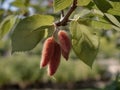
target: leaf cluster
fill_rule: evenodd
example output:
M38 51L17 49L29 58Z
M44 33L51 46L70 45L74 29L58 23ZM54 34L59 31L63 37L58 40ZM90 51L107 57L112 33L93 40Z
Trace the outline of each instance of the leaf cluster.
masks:
M25 0L16 0L12 2L11 1L11 6L13 6L17 8L16 12L8 9L10 13L4 16L4 13L4 9L0 8L0 15L5 17L0 19L1 20L0 27L0 38L4 38L4 36L9 34L12 42L12 54L13 52L24 51L28 51L32 49L43 39L51 35L55 29L54 25L55 23L57 27L62 28L66 25L69 30L69 32L71 36L72 46L75 53L78 57L78 58L91 67L96 56L98 52L100 44L99 31L97 30L115 30L119 32L120 30L120 1L118 0L53 0L53 4L51 3L52 1L51 0L47 1L38 1L42 8L43 8L42 4L44 4L43 2L47 3L48 6L46 6L48 12L50 9L47 8L52 7L54 8L54 12L50 15L37 14L33 15L30 14L29 8L32 8L36 10L38 9L35 9L40 7L35 7L35 1ZM60 12L62 11L61 15L63 17L59 19L54 16ZM6 0L1 0L1 6L5 1ZM56 22L56 18L59 24L60 25L56 24ZM17 12L20 11L20 13Z

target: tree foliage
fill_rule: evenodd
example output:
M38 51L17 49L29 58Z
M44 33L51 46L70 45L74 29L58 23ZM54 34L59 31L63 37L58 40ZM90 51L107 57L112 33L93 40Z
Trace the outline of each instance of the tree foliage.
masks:
M4 3L8 0L1 0L0 3L1 4L0 11L0 35L1 41L6 35L11 37L12 45L12 52L24 51L28 51L32 49L43 39L51 35L56 28L59 28L64 29L66 25L71 36L72 46L75 53L78 57L78 58L91 67L96 56L98 52L100 44L99 30L116 30L119 34L120 28L120 0L40 0L36 1L32 0L15 0L10 2L9 7L6 11L4 8ZM51 11L53 7L54 9L55 10ZM60 13L62 17L60 19Z

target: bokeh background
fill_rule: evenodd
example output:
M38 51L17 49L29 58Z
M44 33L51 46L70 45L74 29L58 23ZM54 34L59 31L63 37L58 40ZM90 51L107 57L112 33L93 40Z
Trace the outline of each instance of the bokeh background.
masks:
M52 90L55 89L61 90L61 89L90 90L120 90L120 33L117 32L113 30L99 30L100 40L101 43L100 46L99 52L95 61L92 68L89 67L79 60L72 50L71 51L69 60L67 62L62 56L61 59L61 63L56 73L53 77L48 76L47 73L47 68L41 69L40 69L39 65L41 58L41 53L43 46L44 39L32 50L28 52L20 52L12 54L11 53L11 43L9 34L4 37L4 39L0 40L0 89L30 89ZM56 21L60 17L60 13L53 13L52 0L0 0L0 24L4 19L5 17L12 14L17 15L24 17L29 16L35 14L48 14L53 16L56 17Z

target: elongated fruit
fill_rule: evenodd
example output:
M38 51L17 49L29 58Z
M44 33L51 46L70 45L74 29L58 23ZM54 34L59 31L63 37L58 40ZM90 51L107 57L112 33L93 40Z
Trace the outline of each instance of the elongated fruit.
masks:
M61 30L58 32L58 37L61 49L62 49L62 54L65 59L68 60L69 55L71 48L71 42L69 37L65 31Z
M51 58L49 63L48 64L48 75L52 76L56 71L59 65L61 56L61 49L59 44L55 42L54 45L54 52Z
M47 38L43 46L42 57L40 64L40 66L41 68L46 66L50 60L53 55L54 51L54 44L55 42L53 37L49 37L48 40Z

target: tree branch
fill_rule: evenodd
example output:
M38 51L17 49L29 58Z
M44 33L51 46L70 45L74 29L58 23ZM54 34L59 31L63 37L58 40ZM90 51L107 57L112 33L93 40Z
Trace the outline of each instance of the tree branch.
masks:
M72 5L65 16L64 17L61 21L55 23L57 27L58 26L63 26L67 25L68 20L69 22L69 17L72 13L77 7L77 0L74 0Z

